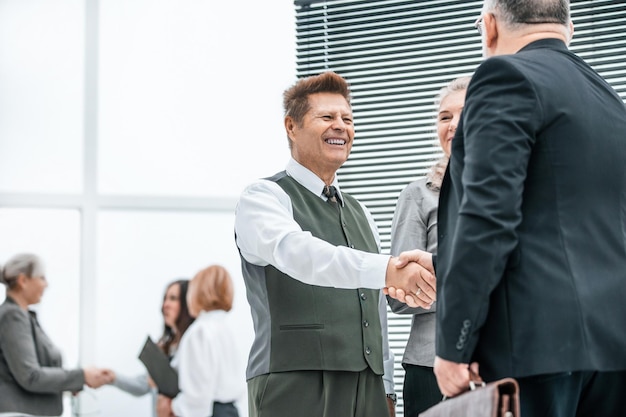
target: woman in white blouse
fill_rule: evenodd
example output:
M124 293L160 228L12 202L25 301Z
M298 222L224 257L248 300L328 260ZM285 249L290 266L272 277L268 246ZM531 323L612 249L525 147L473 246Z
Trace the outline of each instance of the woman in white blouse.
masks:
M198 272L189 285L187 300L189 311L196 319L184 335L179 346L179 350L171 365L178 369L180 393L173 399L159 395L158 410L159 417L239 417L235 402L245 392L245 375L232 328L229 323L227 312L231 310L233 299L233 282L227 270L220 265L213 265Z

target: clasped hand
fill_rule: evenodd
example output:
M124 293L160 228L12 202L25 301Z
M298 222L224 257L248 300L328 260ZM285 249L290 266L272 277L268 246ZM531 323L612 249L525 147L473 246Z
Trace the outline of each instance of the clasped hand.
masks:
M404 252L397 257L391 257L387 267L386 286L383 290L383 292L393 298L397 299L411 307L418 307L429 309L436 299L436 280L432 260L432 254L418 249Z
M85 383L88 387L93 388L98 388L103 385L112 383L115 378L115 374L112 370L92 367L88 367L83 369Z

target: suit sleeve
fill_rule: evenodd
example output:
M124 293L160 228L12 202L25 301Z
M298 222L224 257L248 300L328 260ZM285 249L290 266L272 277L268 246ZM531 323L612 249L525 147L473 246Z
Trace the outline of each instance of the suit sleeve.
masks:
M26 391L41 393L57 393L65 391L80 391L85 383L82 369L66 370L60 367L54 367L40 366L36 353L30 320L28 315L16 309L7 311L0 325L0 347L7 362L8 368L19 385Z
M450 239L447 259L440 259L438 263L439 282L436 354L445 359L461 363L469 362L478 341L479 332L487 317L490 295L502 278L509 257L518 244L517 228L522 220L521 208L528 163L531 155L537 127L541 122L542 109L532 84L504 56L487 59L476 71L468 88L462 119L463 129L452 144L452 165L459 154L462 158L462 173L453 175L454 187L460 190L459 213L447 213L451 216L458 216L455 228L447 231L446 239ZM455 152L455 145L464 147L464 151Z

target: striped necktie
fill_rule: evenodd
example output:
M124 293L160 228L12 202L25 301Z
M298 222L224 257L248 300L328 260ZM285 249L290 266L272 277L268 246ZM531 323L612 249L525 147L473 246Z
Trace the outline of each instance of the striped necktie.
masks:
M338 194L337 190L334 186L330 186L326 185L324 188L323 193L328 199L329 202L333 203L337 203L338 199Z

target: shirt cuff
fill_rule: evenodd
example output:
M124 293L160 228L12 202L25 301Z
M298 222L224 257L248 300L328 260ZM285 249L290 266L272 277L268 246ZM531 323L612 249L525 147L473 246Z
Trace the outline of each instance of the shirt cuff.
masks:
M386 287L386 273L389 260L392 256L381 254L371 254L368 256L364 257L361 272L361 282L364 288L379 289Z

